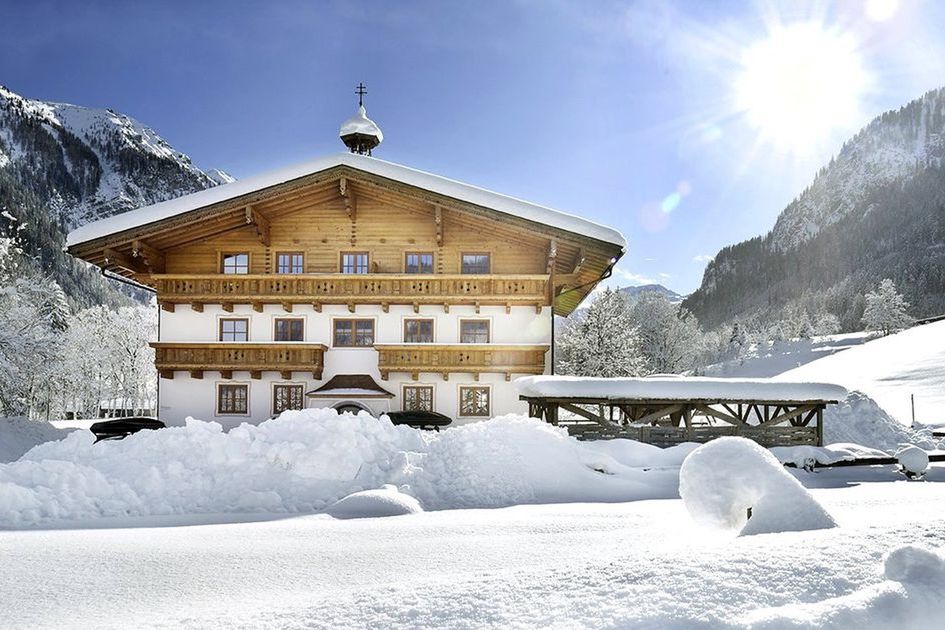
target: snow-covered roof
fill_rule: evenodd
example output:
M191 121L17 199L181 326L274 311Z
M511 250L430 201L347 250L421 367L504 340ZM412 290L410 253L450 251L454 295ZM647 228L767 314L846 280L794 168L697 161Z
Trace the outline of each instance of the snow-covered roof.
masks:
M342 153L316 159L227 184L222 185L96 221L77 228L68 235L67 246L72 246L173 217L214 204L230 200L338 166L345 166L459 200L626 248L626 241L619 231L573 215L418 170L364 155Z
M846 398L847 390L839 385L811 382L783 382L766 379L740 379L664 376L640 378L597 378L546 375L517 378L514 384L520 394L527 397L629 399L670 401L701 400L814 401L838 401Z
M346 120L340 127L339 136L342 137L352 134L359 133L359 134L375 136L379 142L383 142L383 134L378 126L374 121L367 117L365 109L362 104L359 108L358 114Z

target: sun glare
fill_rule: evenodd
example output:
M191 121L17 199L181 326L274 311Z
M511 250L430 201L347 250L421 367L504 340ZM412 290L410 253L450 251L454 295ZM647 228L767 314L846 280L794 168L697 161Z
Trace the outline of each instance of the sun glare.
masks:
M774 28L764 40L748 48L741 59L742 68L736 83L737 104L764 139L781 149L797 153L812 152L829 139L832 132L845 127L858 118L861 96L867 84L867 76L861 64L852 37L826 29L816 23L804 23Z

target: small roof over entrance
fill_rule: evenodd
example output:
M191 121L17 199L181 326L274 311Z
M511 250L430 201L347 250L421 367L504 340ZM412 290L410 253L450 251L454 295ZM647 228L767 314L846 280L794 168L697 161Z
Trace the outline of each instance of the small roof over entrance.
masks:
M325 384L306 394L309 398L328 398L332 399L345 398L393 398L394 394L381 387L370 375L358 374L340 374L334 376Z

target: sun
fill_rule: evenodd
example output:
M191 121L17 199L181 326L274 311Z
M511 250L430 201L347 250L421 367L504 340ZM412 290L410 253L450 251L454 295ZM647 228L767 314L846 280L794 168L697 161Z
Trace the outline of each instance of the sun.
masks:
M783 150L799 153L814 152L831 138L833 132L847 128L853 121L858 121L862 96L867 85L867 75L861 63L853 38L815 23L799 23L774 27L765 39L747 48L741 58L735 86L737 106L764 140Z

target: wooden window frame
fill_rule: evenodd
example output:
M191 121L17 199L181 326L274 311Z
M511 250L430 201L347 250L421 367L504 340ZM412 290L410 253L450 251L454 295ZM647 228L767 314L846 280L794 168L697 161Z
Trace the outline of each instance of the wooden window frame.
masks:
M354 318L338 317L331 320L331 336L332 348L355 349L365 349L372 348L376 342L377 328L375 318ZM368 322L371 324L372 336L372 342L368 345L360 345L356 343L357 339L357 322ZM353 322L351 329L352 339L352 344L337 344L337 327L339 322Z
M404 273L413 275L434 274L436 269L435 258L435 253L432 251L424 251L417 250L413 251L404 251ZM419 258L418 261L418 271L414 272L408 270L408 256L423 256L427 254L430 258L430 272L419 271Z
M365 275L370 273L371 265L371 255L369 251L365 250L343 250L339 252L338 262L339 260L339 273L347 275ZM355 256L363 255L366 257L365 270L364 272L345 272L344 259L345 255L357 255Z
M287 317L282 316L273 318L273 342L285 342L289 343L294 342L301 342L305 341L305 333L306 323L304 317ZM277 334L278 328L278 323L281 321L296 321L301 322L302 329L301 334L301 339L296 340L288 339L290 340L283 339L279 339Z
M222 275L247 275L251 273L252 265L252 256L250 251L227 251L219 253L219 270ZM240 272L236 271L231 273L226 273L226 258L229 257L241 256L242 255L246 255L246 272Z
M402 329L403 334L402 339L404 343L435 343L436 335L436 318L431 318L409 317L404 319ZM422 341L408 341L407 326L409 322L430 322L431 328L430 341L426 342Z
M459 327L459 332L458 339L461 344L466 343L471 344L492 343L492 321L488 319L478 318L461 318L458 323ZM487 340L484 342L479 341L469 342L463 340L463 326L467 323L485 323L487 328Z
M283 382L277 382L272 384L271 409L273 416L289 409L278 410L276 405L277 401L277 396L276 391L280 388L298 388L301 392L300 399L301 405L299 409L305 409L305 383Z
M460 251L460 263L459 270L462 275L492 275L492 253L487 251ZM463 261L466 256L486 256L488 263L488 270L484 273L468 273L463 270L464 266Z
M237 383L228 382L224 383L217 383L215 389L216 393L215 416L249 416L251 408L250 399L250 387L248 383ZM236 411L224 410L221 404L223 399L221 393L224 388L241 388L245 390L245 411Z
M464 418L490 418L492 415L492 388L488 385L460 385L458 388L458 416ZM484 390L487 394L487 408L485 413L481 414L467 414L463 413L463 394L464 390Z
M275 274L292 275L297 275L305 273L305 252L297 250L293 250L291 251L279 251L275 252ZM279 256L290 256L290 262L289 267L292 269L293 265L291 261L291 257L298 256L301 258L300 271L279 271Z
M246 317L218 317L217 336L217 341L225 343L239 343L248 342L250 339L250 319ZM224 322L228 322L230 321L242 321L246 323L245 339L241 341L231 340L224 340L223 337L224 332L223 329Z
M418 409L407 409L407 391L412 389L429 391L429 409L424 409L421 411L429 411L434 412L436 407L436 393L435 386L431 384L406 384L402 386L401 397L402 402L401 407L403 411L414 411Z

